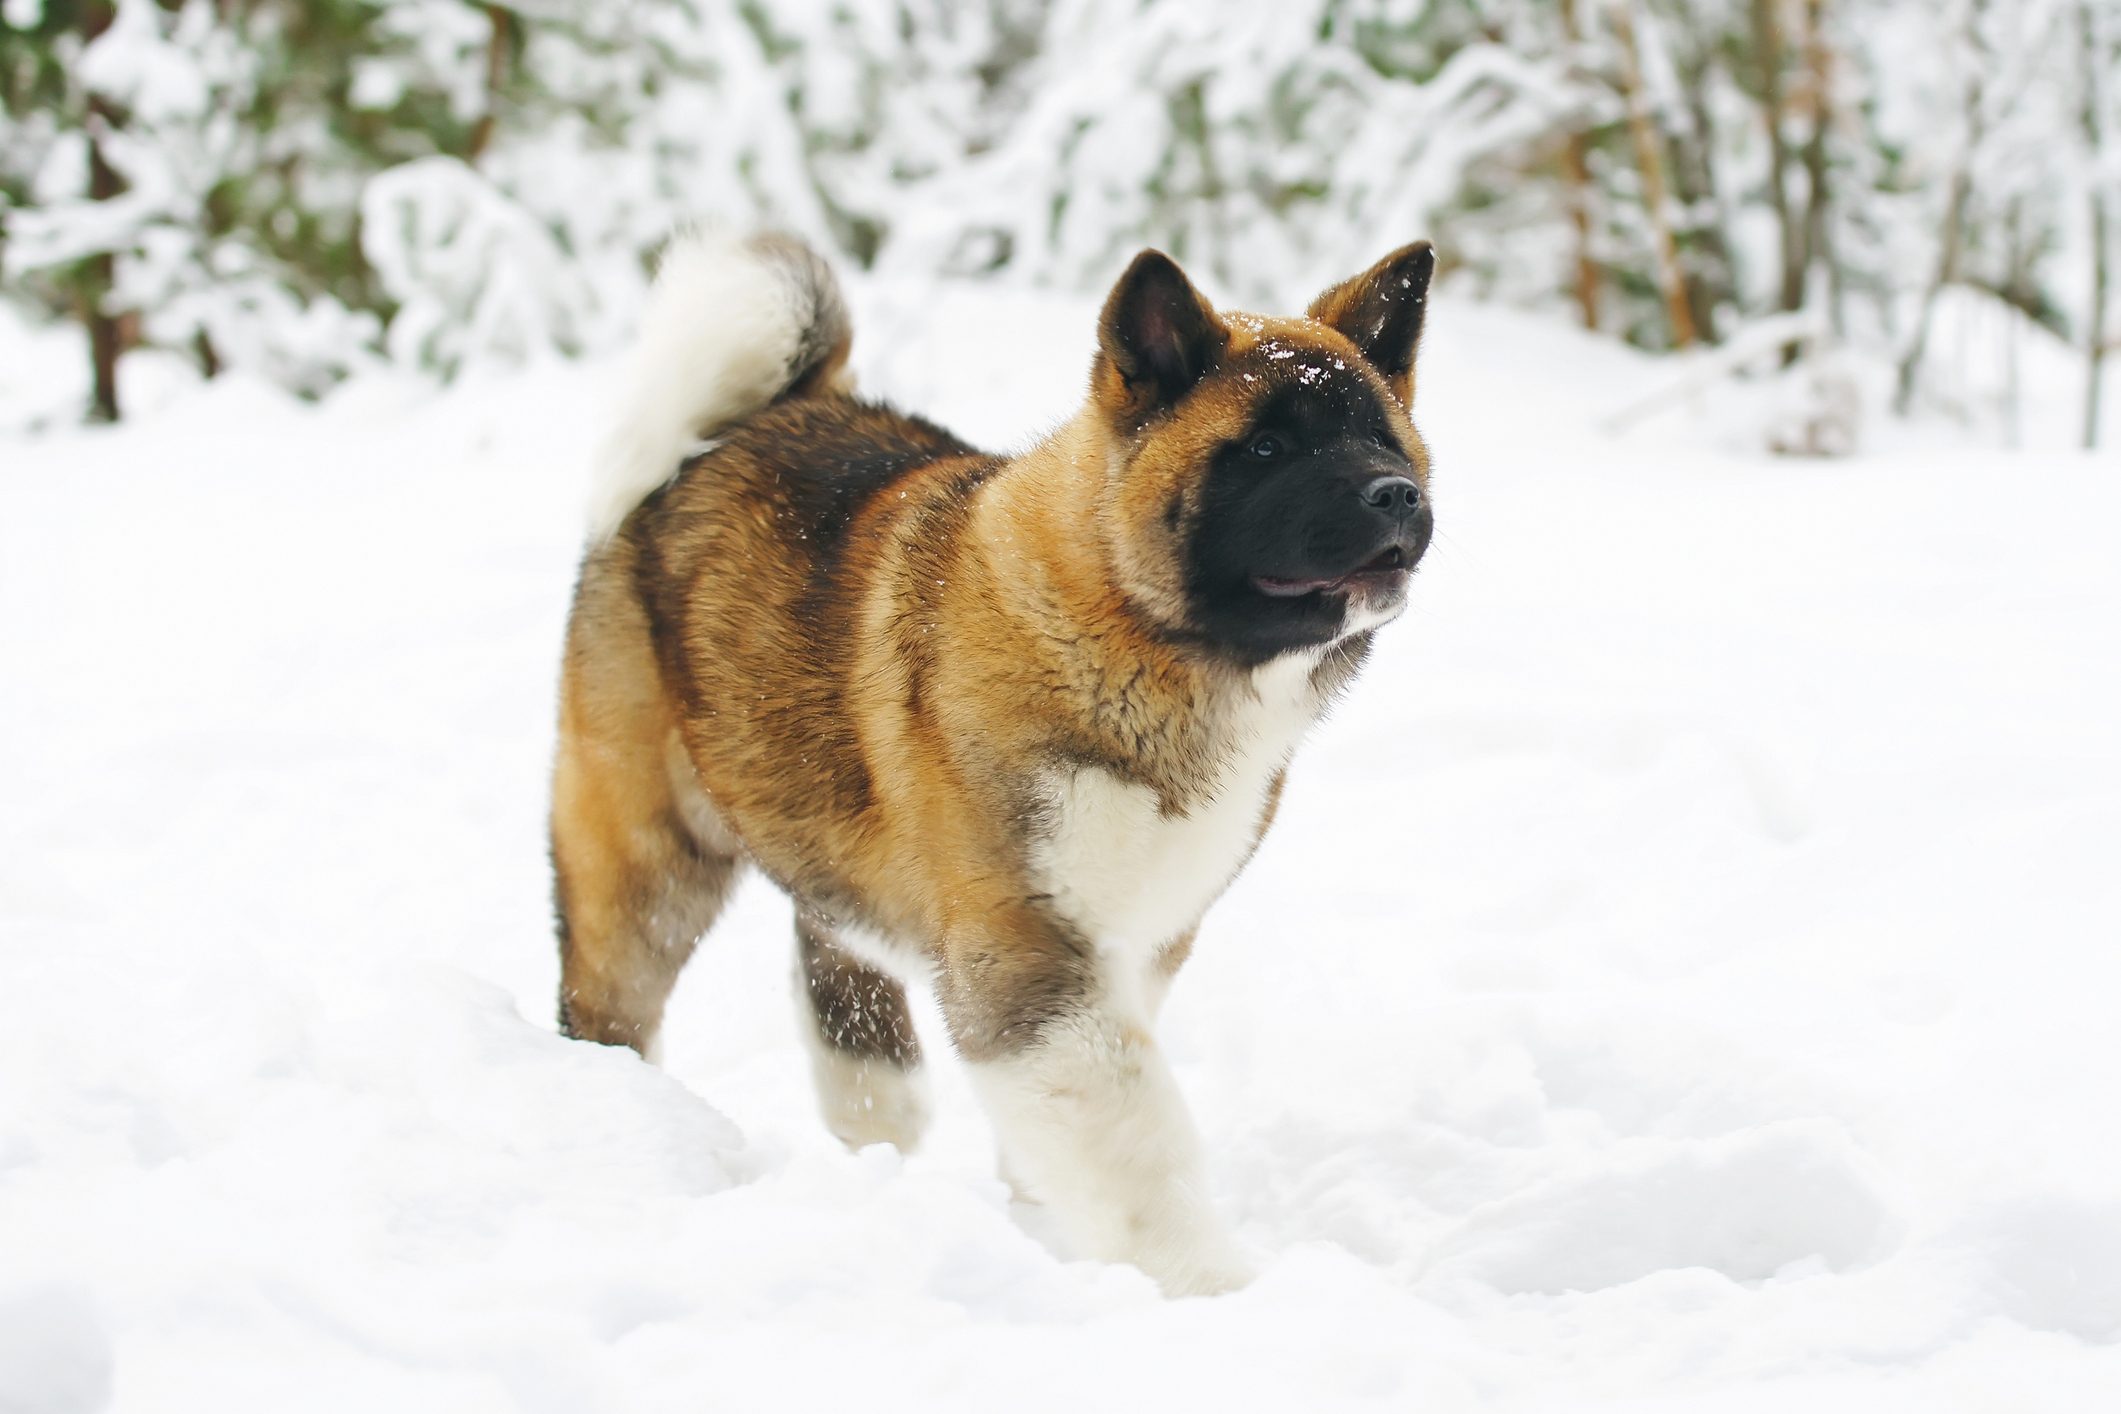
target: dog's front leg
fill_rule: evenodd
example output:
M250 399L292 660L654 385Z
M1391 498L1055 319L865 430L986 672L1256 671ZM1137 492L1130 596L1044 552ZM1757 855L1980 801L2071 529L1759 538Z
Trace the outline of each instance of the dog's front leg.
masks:
M1072 948L1040 950L1052 967L1029 966L1024 950L981 951L968 969L953 967L945 988L946 1010L980 1096L994 1125L1011 1179L1044 1203L1082 1256L1133 1263L1173 1295L1215 1293L1242 1286L1251 1275L1208 1200L1200 1141L1166 1062L1138 1010L1113 1000L1099 979L1097 961Z

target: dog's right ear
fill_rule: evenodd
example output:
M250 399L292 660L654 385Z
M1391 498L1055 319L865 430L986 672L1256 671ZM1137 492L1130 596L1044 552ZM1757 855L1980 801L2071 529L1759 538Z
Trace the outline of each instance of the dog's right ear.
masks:
M1099 324L1099 356L1093 378L1093 391L1130 433L1176 403L1197 384L1221 356L1230 338L1228 329L1172 259L1151 248L1137 255L1108 296Z

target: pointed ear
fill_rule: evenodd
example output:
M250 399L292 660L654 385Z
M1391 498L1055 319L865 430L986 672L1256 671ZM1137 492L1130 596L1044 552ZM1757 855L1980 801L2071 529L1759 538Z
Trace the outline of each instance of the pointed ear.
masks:
M1109 294L1100 319L1098 364L1093 382L1098 395L1130 429L1138 429L1156 413L1174 404L1199 381L1222 355L1230 332L1169 256L1152 249L1138 254Z
M1330 325L1352 341L1368 361L1383 375L1404 407L1412 408L1413 370L1426 307L1426 298L1435 263L1434 249L1427 240L1401 247L1359 276L1329 288L1312 303L1307 312L1311 318Z

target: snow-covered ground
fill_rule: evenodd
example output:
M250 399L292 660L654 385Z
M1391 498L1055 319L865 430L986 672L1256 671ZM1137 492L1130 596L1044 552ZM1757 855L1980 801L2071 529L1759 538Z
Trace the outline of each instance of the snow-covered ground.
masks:
M174 398L130 427L0 441L0 1411L993 1409L2106 1411L2121 1407L2121 553L2121 466L2067 453L1995 453L1941 431L1882 430L1884 450L1839 463L1751 456L1716 418L1662 417L1617 440L1598 423L1668 375L1632 354L1444 298L1424 357L1418 413L1439 454L1439 543L1364 680L1303 751L1275 834L1209 923L1164 1027L1208 1141L1218 1195L1264 1270L1240 1295L1167 1303L1133 1270L1058 1261L1012 1215L978 1112L946 1060L930 1148L841 1153L814 1118L794 1026L786 906L753 883L689 971L671 1012L667 1070L556 1037L543 823L556 653L599 373L558 367L432 396L370 380L311 410L231 379ZM871 385L1002 445L1065 413L1083 382L1089 307L1013 294L867 292L858 353Z

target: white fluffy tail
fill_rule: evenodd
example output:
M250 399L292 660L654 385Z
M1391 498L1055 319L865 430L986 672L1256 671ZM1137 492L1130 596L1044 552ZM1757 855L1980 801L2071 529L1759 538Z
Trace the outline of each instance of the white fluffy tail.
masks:
M774 401L801 380L845 360L852 328L836 282L823 260L796 238L768 233L741 239L726 234L693 232L678 237L665 252L646 308L614 421L597 457L587 515L592 544L612 535L636 506L673 477L693 445Z

